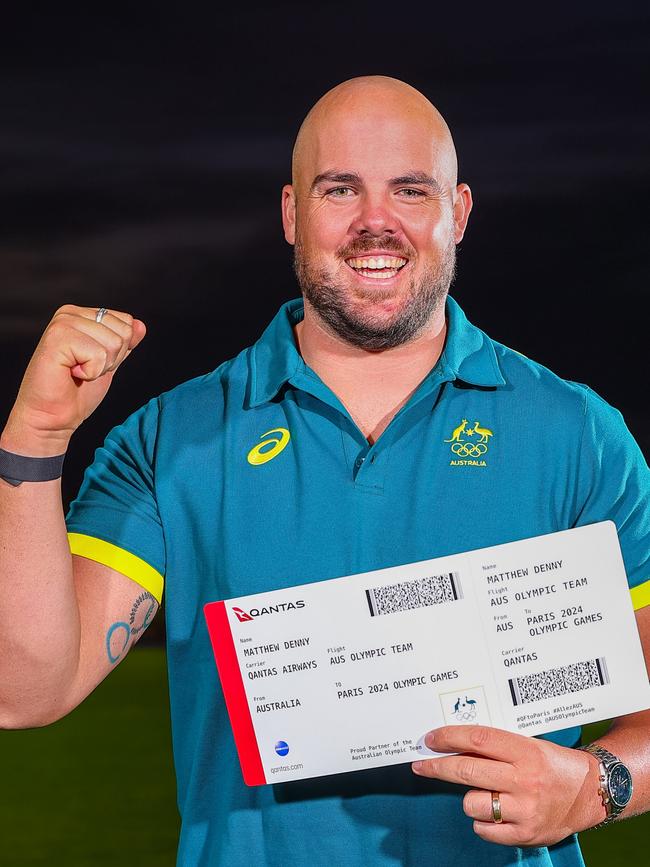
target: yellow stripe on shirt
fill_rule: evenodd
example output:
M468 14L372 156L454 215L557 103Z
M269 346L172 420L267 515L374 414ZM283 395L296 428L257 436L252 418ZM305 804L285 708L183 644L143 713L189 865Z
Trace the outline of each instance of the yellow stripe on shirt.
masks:
M646 581L630 590L630 594L632 599L633 607L635 611L650 605L650 579L646 580Z
M98 538L78 533L71 532L67 534L71 553L93 560L117 571L136 582L153 595L159 604L162 598L164 582L164 577L144 560L133 554L113 544Z

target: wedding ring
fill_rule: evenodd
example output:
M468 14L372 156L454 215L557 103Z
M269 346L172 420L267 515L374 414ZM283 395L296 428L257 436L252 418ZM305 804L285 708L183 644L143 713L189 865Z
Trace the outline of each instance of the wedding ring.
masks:
M98 310L95 318L97 322L101 322L104 316L107 312L108 312L106 307L102 307L98 309Z
M491 792L492 804L492 818L494 823L502 823L502 817L500 799L500 793L496 792Z

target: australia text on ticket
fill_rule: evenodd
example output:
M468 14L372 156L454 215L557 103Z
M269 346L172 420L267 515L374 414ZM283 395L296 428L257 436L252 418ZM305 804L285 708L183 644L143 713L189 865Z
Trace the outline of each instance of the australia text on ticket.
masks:
M650 708L650 688L614 523L604 522L474 551L208 604L205 613L245 781L252 786L412 761L430 753L421 743L424 733L442 724L484 724L531 736Z

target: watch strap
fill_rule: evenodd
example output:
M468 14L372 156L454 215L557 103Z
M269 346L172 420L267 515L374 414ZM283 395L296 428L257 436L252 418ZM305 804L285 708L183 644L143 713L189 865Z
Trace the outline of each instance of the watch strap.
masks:
M583 751L589 752L599 759L607 767L612 764L621 762L617 757L600 745L596 744L591 744L580 747Z
M48 457L33 457L16 454L0 448L0 476L13 486L18 486L24 481L36 482L53 480L61 477L65 457L65 453L60 455Z
M594 743L581 746L577 749L588 752L595 756L600 763L604 774L599 775L602 784L599 790L603 804L607 812L607 816L604 820L592 827L594 829L602 827L611 823L621 813L623 808L616 805L603 787L606 785L610 767L615 764L623 764L620 759L600 745Z

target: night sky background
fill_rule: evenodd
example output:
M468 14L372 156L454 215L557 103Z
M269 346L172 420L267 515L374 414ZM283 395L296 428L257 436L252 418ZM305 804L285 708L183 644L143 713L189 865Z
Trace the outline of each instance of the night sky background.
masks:
M407 4L333 3L308 10L303 4L236 4L231 8L139 3L122 12L112 3L73 13L58 5L4 17L0 42L0 357L3 373L0 416L6 420L30 355L55 309L63 303L128 310L148 325L148 337L120 369L105 401L74 437L65 465L65 502L76 494L83 472L109 429L154 395L213 368L256 340L281 303L299 295L280 221L280 188L290 177L290 152L299 124L312 103L331 86L354 75L381 73L401 78L423 91L440 109L452 129L460 159L460 179L470 183L476 203L459 254L458 278L452 291L475 325L565 377L588 383L621 411L647 455L650 447L645 351L649 258L647 254L650 133L647 84L650 35L649 4L539 4L522 12L522 4L428 4L425 12Z

